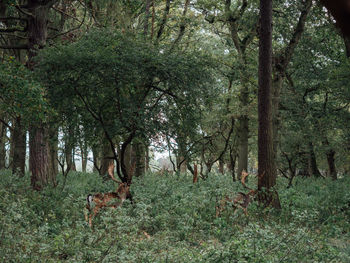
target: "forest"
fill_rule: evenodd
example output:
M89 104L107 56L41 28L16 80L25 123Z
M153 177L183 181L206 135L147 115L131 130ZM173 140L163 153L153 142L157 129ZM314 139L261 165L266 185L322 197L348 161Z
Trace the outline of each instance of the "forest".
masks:
M0 262L335 262L350 262L350 7L347 0L235 0L0 0Z

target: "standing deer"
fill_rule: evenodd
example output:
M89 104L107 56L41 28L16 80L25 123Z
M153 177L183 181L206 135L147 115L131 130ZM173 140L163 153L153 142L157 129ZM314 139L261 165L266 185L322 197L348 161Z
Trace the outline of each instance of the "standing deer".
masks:
M87 203L84 212L86 221L88 222L90 227L92 227L92 220L100 210L101 208L108 207L116 208L122 205L124 201L128 198L132 201L130 190L130 186L128 183L124 183L119 181L114 178L114 164L111 164L108 169L108 174L112 180L118 183L118 187L116 192L101 193L93 194L89 194L86 199Z
M245 215L248 215L247 209L249 204L251 203L258 190L255 190L248 187L245 183L246 178L248 177L248 173L246 171L242 171L242 173L241 182L244 187L245 188L249 190L249 192L247 193L240 192L233 198L228 197L230 196L225 196L216 207L216 217L220 216L223 210L225 210L227 204L231 204L234 209L234 214L236 213L238 208L240 208L244 211Z

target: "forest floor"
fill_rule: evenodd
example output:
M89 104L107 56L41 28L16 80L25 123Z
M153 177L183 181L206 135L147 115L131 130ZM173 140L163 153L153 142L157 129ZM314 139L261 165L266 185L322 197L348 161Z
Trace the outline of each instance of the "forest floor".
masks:
M126 202L120 209L104 209L94 220L92 229L86 224L83 211L88 193L113 191L117 186L111 180L104 182L97 174L79 173L69 173L64 190L61 183L54 189L48 188L39 193L31 191L29 175L19 178L7 171L0 171L0 262L190 262L350 262L350 177L342 178L334 182L327 179L297 178L293 187L287 189L285 179L279 178L277 187L282 205L281 211L260 208L254 203L248 207L248 217L240 209L235 215L229 206L218 219L215 215L215 206L224 195L234 196L238 191L246 191L239 182L233 183L230 176L211 174L208 179L193 185L191 177L185 176L148 174L141 178L135 178L131 188L135 203ZM249 185L253 188L256 183L256 178L250 178Z

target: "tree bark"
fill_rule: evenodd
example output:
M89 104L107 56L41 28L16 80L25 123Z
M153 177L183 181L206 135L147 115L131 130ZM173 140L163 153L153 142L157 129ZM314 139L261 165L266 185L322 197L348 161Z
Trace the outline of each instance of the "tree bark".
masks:
M107 174L109 166L114 163L114 153L113 153L109 142L105 139L104 140L102 148L102 157L101 162L100 175L103 176Z
M138 177L144 175L145 171L145 167L146 163L145 158L145 148L142 142L135 142L134 144L136 163L135 172L135 176Z
M336 152L332 149L329 149L326 154L327 158L328 166L328 175L334 180L338 179L337 178L337 173L335 163L335 156Z
M329 176L334 180L338 179L337 178L337 173L335 163L335 155L336 153L331 147L327 137L325 136L323 143L325 147L326 146L327 147L326 154L328 166L328 176Z
M85 173L87 170L88 151L87 145L85 141L83 140L85 139L81 139L80 142L81 159L82 171L83 172Z
M98 146L94 146L92 147L93 159L94 165L93 172L99 172L99 171L101 168L101 148Z
M30 166L32 175L31 176L31 182L33 189L40 190L47 185L50 184L56 185L56 175L50 167L52 162L51 157L47 124L42 122L38 122L30 128ZM38 55L38 50L43 48L46 44L47 34L48 18L49 10L54 2L54 1L43 2L36 0L28 0L27 5L27 9L31 16L27 15L28 23L28 45L29 49L28 54L28 60L27 65L29 69L33 70L35 66L34 58Z
M137 161L137 157L136 148L134 144L130 144L126 147L125 154L125 160L124 158L125 167L127 171L128 175L132 177L135 173Z
M65 134L65 143L64 148L67 167L68 167L72 168L69 170L74 171L76 171L76 167L74 159L74 154L73 154L75 146L74 140L75 141L74 137L75 137L73 125L69 124L68 123L67 134Z
M309 155L308 168L309 166L308 172L310 176L321 177L321 174L318 168L317 163L316 156L314 150L314 148L312 142L309 142Z
M234 183L236 180L235 171L235 167L237 156L237 155L233 150L233 148L230 148L230 161L228 165L227 165L229 170L231 171L232 179Z
M21 118L17 117L14 122L13 132L12 139L12 143L11 147L13 147L12 166L12 170L13 174L17 174L21 176L24 176L25 171L26 149L26 132L25 132L21 122Z
M185 159L182 155L178 155L180 156L177 156L176 160L177 166L178 171L180 171L180 173L186 173L187 169L187 160L185 160Z
M281 208L281 207L277 192L272 190L276 183L276 179L277 175L274 157L272 126L272 100L271 95L272 51L272 0L260 0L260 29L259 52L259 78L258 101L258 120L259 124L258 133L258 178L259 202L265 206L271 205L276 208ZM266 191L260 191L264 189Z
M193 173L193 184L197 183L198 181L198 168L196 163L194 164Z
M42 190L46 186L50 184L56 186L56 176L50 168L51 157L47 130L43 128L36 128L32 127L30 130L30 140L29 144L30 148L30 166L32 175L31 176L31 185L34 190Z
M249 120L247 115L244 115L239 118L239 136L238 134L239 145L238 150L239 148L238 157L238 163L237 176L239 180L243 171L247 171L248 169L248 148L249 128ZM248 104L244 105L245 106Z

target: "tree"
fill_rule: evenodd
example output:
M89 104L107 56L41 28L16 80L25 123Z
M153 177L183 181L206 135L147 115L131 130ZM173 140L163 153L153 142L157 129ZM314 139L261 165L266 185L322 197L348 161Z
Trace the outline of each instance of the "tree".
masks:
M59 7L54 5L61 1L55 0L47 0L43 1L35 0L28 0L17 3L6 1L1 1L1 21L4 26L0 31L2 35L0 49L13 51L18 61L25 63L30 70L35 69L35 64L34 60L39 50L45 47L47 39L53 39L64 34L63 30L65 22L69 14L59 8L66 9L67 3L63 3ZM50 127L46 118L45 123L37 123L33 124L29 127L30 133L29 139L30 153L29 167L32 174L32 185L33 189L40 190L44 186L49 183L55 184L55 180L57 171L57 164L56 160L57 156L57 140L49 140L50 137L57 137L57 127ZM13 136L12 135L14 144L10 147L14 148L13 165L13 169L24 173L24 168L26 148L26 133L23 129L23 121L22 116L18 116L14 119ZM50 13L53 10L61 14L60 19ZM49 27L53 33L49 36Z
M59 98L71 102L71 106L79 112L85 125L90 125L91 129L102 132L109 145L112 154L109 158L115 160L119 178L124 182L131 183L132 175L127 169L126 158L127 149L136 140L150 138L157 133L165 133L168 128L168 122L177 116L170 115L169 109L175 106L181 108L183 118L188 122L196 110L198 102L206 98L208 90L207 86L211 83L210 63L198 53L191 55L180 54L175 51L169 53L153 46L145 44L143 39L133 35L114 32L107 29L92 32L77 42L49 49L40 56L40 60L38 75L40 75L42 84L47 87L52 98Z
M258 138L258 179L259 201L266 206L271 205L276 208L281 208L277 192L272 190L276 183L276 169L274 157L273 143L272 116L272 100L271 96L272 64L272 0L260 0L260 16L259 67L259 80L258 103L258 117L259 121ZM263 193L262 190L266 190Z

